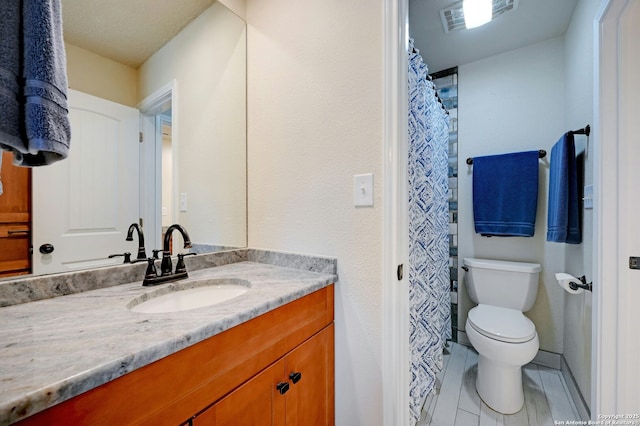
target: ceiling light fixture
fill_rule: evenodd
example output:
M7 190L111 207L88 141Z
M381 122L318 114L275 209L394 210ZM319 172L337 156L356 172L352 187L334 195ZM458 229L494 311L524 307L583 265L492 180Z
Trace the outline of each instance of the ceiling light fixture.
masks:
M463 0L463 12L465 23L467 29L479 27L491 21L492 17L492 0Z
M446 32L476 27L483 24L477 24L476 14L471 12L467 12L468 8L484 3L483 19L485 23L507 12L517 9L518 5L518 0L462 0L440 11L441 19L443 27Z

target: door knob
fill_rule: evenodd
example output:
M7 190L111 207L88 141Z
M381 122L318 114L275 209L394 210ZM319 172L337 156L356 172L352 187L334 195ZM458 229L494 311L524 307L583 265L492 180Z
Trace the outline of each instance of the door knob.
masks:
M53 245L49 243L44 243L46 244L42 244L39 248L40 253L45 254L49 254L53 252L54 251L54 247Z

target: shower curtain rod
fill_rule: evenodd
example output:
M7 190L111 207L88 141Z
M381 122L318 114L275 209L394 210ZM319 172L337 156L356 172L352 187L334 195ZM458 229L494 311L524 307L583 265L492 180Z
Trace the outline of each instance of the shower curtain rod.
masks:
M539 158L543 158L545 157L547 153L546 151L541 149L541 150L538 151L538 154ZM473 158L470 157L466 159L466 164L471 165L473 164Z
M434 83L434 88L435 96L441 107L448 116L449 112L444 105L444 104L438 93L435 89L435 85ZM419 56L419 51L414 47L412 47L412 54L418 54ZM433 84L433 79L431 75L427 74L427 80Z

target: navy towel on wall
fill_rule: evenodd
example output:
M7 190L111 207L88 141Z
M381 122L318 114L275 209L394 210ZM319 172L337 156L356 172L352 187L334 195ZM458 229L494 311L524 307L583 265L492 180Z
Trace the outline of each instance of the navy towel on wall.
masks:
M573 133L569 132L564 134L552 148L550 160L549 194L548 205L548 218L547 241L574 244L581 244L581 234L579 213L579 201L578 174Z
M473 164L473 208L476 233L486 236L520 236L529 237L534 236L538 194L538 163L539 155L538 151L525 152L479 157L474 157Z

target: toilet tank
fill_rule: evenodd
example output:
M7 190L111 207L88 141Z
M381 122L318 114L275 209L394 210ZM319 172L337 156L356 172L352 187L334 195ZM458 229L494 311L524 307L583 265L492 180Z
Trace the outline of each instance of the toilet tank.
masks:
M472 301L478 304L484 304L509 308L525 312L531 309L536 299L541 268L540 264L471 258L464 258L464 264L468 270L465 275L468 293Z

